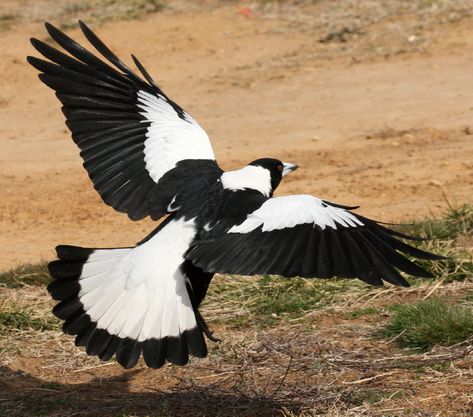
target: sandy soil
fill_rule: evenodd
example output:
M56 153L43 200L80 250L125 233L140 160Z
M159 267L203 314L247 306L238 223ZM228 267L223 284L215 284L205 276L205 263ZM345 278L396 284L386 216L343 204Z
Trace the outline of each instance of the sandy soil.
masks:
M257 9L250 18L238 13L241 4L231 3L223 7L212 5L170 8L140 20L107 22L97 30L122 58L134 52L146 65L168 94L194 115L209 133L219 162L224 169L234 168L260 156L272 156L300 164L301 169L280 188L279 193L310 193L342 203L362 206L360 212L385 221L407 220L437 213L446 207L446 198L453 204L473 201L473 71L473 20L468 18L427 31L428 47L390 54L362 52L350 55L346 48L359 45L363 38L336 43L320 43L317 29L297 24L297 18L315 10L312 4L303 9L288 8ZM54 246L59 243L112 246L133 244L154 226L148 221L134 223L101 203L81 166L81 161L65 127L58 103L51 91L39 82L33 69L25 63L26 55L34 53L28 37L47 38L41 23L24 21L0 32L2 48L0 52L0 185L3 192L0 202L0 268L52 258ZM80 38L77 28L70 35ZM382 45L389 47L389 38Z

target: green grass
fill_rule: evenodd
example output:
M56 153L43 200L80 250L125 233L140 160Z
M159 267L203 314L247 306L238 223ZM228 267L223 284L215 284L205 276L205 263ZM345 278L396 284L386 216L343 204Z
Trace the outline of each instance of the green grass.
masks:
M354 400L360 403L364 403L372 405L379 403L388 398L393 399L401 399L403 396L403 392L404 391L400 390L393 392L388 391L375 388L371 388L358 391L354 394Z
M33 316L30 312L26 311L0 311L0 334L5 333L12 329L21 330L36 330L41 331L48 330L57 329L57 324L45 319L41 319Z
M48 284L51 280L47 267L47 262L43 262L36 264L28 264L20 266L5 272L0 273L0 287L2 286L10 288L19 288L27 285L38 286L43 286Z
M463 240L473 237L473 206L468 203L458 207L454 207L450 205L448 210L443 216L438 218L428 219L403 226L398 230L411 235L429 239L418 244L419 248L447 257L443 262L434 262L422 260L415 261L429 271L436 277L440 277L444 279L446 283L454 281L462 281L473 278L473 256L467 252Z
M418 221L408 225L403 226L401 230L408 234L427 238L427 239L454 240L463 235L471 235L473 232L473 206L469 204L465 204L458 207L454 207L450 205L447 211L442 217L438 218L426 219L422 221Z
M345 315L347 319L355 319L368 315L372 315L380 313L380 309L375 307L368 307L366 308L360 309L347 312Z
M427 351L437 345L448 346L464 341L473 336L473 311L468 308L456 305L452 305L441 299L431 299L417 303L392 306L392 317L386 326L378 332L378 335L390 339L394 339L398 346L408 348L423 352Z
M226 306L235 311L235 315L221 320L235 325L268 326L277 324L284 320L300 317L308 312L329 304L333 301L335 296L356 285L348 280L343 279L323 280L317 280L298 278L289 279L275 276L259 276L255 277L217 277L212 285L206 298L205 305L216 306Z

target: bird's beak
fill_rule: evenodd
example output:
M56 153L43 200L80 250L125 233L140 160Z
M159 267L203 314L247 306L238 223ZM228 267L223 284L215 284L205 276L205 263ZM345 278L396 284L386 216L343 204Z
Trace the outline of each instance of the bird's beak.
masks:
M298 167L298 165L290 163L283 162L283 168L282 175L283 177L289 173L297 169Z

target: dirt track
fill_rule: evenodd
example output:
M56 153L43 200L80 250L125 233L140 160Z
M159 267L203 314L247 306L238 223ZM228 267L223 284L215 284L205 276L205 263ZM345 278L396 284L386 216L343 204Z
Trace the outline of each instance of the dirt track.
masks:
M97 28L98 33L123 58L135 53L170 96L187 109L209 133L219 162L224 169L234 168L262 156L272 156L300 164L301 169L280 188L279 193L310 193L345 204L362 205L360 212L385 221L407 220L437 213L446 207L445 197L453 204L473 201L473 21L471 17L429 28L416 37L403 33L406 49L389 54L362 47L366 36L360 35L345 42L320 43L317 28L307 27L307 13L314 12L318 6L309 4L302 12L296 8L259 8L251 18L236 13L241 5L232 3L225 6L180 7L149 15L141 20L108 22ZM0 204L0 267L4 269L22 263L52 258L54 244L71 243L87 246L108 246L131 245L154 227L149 221L134 223L101 203L81 166L81 161L65 127L59 104L52 92L39 82L33 69L26 64L25 56L34 52L28 41L30 36L48 39L40 22L23 22L1 32L0 73L0 185L2 189ZM398 39L383 38L380 45L387 49ZM81 38L74 28L69 35Z

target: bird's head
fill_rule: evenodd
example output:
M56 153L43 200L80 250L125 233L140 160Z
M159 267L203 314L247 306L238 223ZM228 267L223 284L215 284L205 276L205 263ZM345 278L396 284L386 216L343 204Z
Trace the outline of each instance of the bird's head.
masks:
M268 171L269 171L270 182L271 186L271 194L275 191L284 176L285 176L299 167L295 164L281 161L277 159L269 158L262 158L254 161L249 164L249 166L253 166L260 167Z
M222 185L224 189L228 189L234 191L249 189L258 191L267 196L271 196L280 183L283 177L298 167L297 165L270 158L263 158L254 161L239 170L224 172L221 177Z

